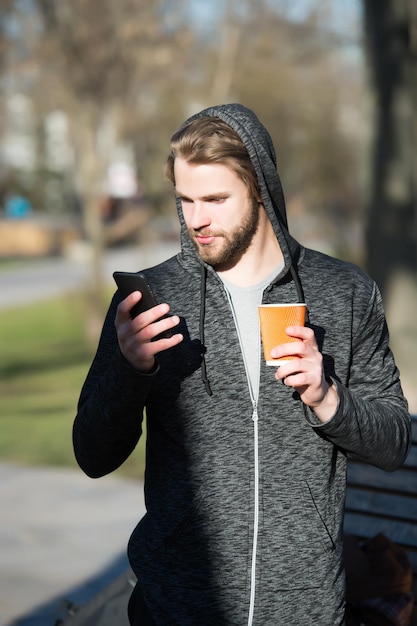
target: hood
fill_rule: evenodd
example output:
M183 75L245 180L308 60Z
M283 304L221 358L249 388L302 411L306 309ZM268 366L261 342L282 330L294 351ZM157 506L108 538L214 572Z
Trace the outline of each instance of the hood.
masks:
M284 259L284 272L290 273L295 285L298 302L305 302L304 294L297 270L297 263L300 247L298 243L289 235L288 230L284 196L280 179L277 171L275 150L270 136L268 132L258 119L254 112L240 104L227 104L210 107L194 115L184 122L183 127L198 118L205 116L219 118L230 126L239 136L245 145L255 170L264 207L268 215L279 243ZM207 395L212 395L211 385L207 375L205 356L204 332L205 328L205 301L207 272L215 271L200 259L188 235L182 211L181 202L177 196L177 207L181 228L181 248L183 260L188 267L200 268L201 284L200 325L200 340L202 348L201 372Z
M225 122L239 135L247 150L255 170L264 206L274 229L284 257L285 269L290 270L298 254L298 243L289 236L284 195L277 169L275 150L270 136L253 111L239 104L234 103L210 107L194 115L184 122L183 127L199 117L213 117L218 118ZM201 262L188 236L179 199L177 197L177 207L181 228L181 249L188 259L191 255Z

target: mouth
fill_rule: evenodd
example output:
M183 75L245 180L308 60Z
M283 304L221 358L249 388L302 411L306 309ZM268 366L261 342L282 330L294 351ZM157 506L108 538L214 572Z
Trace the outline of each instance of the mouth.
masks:
M209 245L215 242L216 237L212 235L195 235L195 239L198 244L201 245Z

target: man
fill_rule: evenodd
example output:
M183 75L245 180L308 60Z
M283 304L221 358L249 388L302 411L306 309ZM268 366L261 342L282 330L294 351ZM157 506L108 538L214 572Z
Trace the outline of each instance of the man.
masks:
M344 623L344 576L342 556L342 529L347 454L391 471L403 464L410 443L410 419L390 347L379 291L371 279L355 266L302 247L288 234L284 200L270 137L253 112L237 104L209 108L190 119L173 137L166 171L175 188L181 231L181 254L145 272L160 304L132 320L129 311L142 297L138 291L123 299L116 292L107 316L98 350L82 391L74 431L75 453L84 472L96 478L114 470L131 454L141 434L143 409L147 417L147 456L145 482L146 514L133 533L129 545L130 562L139 580L128 607L131 625L220 626L335 626ZM295 355L295 359L276 369L266 366L261 352L257 308L261 302L307 302L307 327L290 327L287 332L299 341L276 346L273 356ZM169 328L171 338L156 337Z

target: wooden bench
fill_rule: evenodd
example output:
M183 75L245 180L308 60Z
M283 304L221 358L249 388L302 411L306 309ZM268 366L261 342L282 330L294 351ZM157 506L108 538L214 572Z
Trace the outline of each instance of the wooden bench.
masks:
M412 448L404 465L398 470L394 472L387 472L371 466L352 460L348 461L348 484L345 513L345 533L352 534L362 539L372 538L381 532L397 544L405 549L412 566L414 574L414 593L417 598L417 415L412 415ZM417 608L415 604L412 624L417 626Z

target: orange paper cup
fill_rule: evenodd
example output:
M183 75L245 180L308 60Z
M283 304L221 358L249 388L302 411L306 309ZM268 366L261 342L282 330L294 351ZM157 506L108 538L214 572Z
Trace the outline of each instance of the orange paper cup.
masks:
M305 322L306 305L303 303L294 303L292 304L269 304L259 305L258 309L260 322L260 326L264 355L265 360L267 365L278 366L289 361L295 357L289 356L278 359L271 358L271 350L278 345L289 342L299 341L297 338L289 337L285 331L288 326L304 326Z

